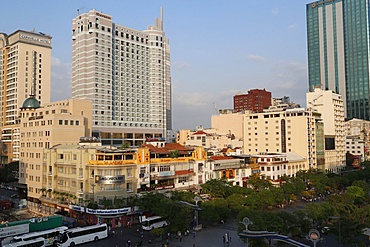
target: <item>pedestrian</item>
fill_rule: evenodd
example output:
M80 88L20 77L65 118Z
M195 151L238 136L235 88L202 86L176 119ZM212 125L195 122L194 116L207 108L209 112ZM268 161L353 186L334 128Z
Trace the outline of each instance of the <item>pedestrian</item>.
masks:
M117 245L116 243L115 247L119 247L118 243Z
M223 244L225 244L225 236L223 234Z

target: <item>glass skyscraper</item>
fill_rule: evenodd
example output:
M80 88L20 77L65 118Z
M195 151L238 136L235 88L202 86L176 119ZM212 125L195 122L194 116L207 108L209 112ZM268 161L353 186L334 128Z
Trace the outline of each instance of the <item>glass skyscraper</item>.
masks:
M331 90L342 95L345 103L346 116L348 119L357 118L370 120L370 110L369 106L370 60L369 53L370 49L369 26L369 0L327 0L313 2L306 5L307 25L308 63L309 87L312 92L316 86L326 90Z

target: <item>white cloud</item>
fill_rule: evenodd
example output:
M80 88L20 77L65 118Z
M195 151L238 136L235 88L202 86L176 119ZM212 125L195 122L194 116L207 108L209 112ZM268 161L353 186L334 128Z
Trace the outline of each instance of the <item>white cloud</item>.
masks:
M305 95L308 90L307 65L301 63L289 61L278 61L272 69L272 76L271 86L267 89L273 93L273 97L289 96L293 102L301 104L301 106L305 105Z
M179 70L186 69L190 66L189 65L187 62L183 61L176 61L172 63L171 64L171 68L176 69L181 69Z
M297 24L299 23L294 23L290 25L289 24L288 29L297 29L299 25Z
M277 8L273 8L271 11L272 14L275 15L279 14L280 12L281 11Z
M65 63L61 62L59 58L52 57L51 60L51 100L52 102L65 99L71 98L71 64L69 63Z
M181 92L175 91L173 95L173 128L176 130L181 129L194 128L199 125L206 127L210 127L211 116L217 114L219 109L232 108L232 102L233 96L238 91L234 89L229 89L229 90L217 92ZM216 104L216 109L214 107Z
M250 54L246 57L250 60L255 61L266 61L266 60L263 56L254 54Z

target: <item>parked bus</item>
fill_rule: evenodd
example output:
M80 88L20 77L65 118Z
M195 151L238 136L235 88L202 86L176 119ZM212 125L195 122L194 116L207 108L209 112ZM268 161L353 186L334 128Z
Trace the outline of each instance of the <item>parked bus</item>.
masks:
M79 227L67 230L62 233L61 234L59 238L58 246L64 247L71 246L76 246L74 245L95 241L99 241L97 240L107 238L108 234L108 229L107 224L104 223L104 224L88 226L86 227Z
M159 228L164 227L170 224L165 220L165 219L160 216L153 216L151 217L144 217L146 218L142 219L141 225L142 223L142 229L145 230L151 230L155 228Z
M3 246L6 247L44 247L45 245L45 239L43 238L35 238L37 239L22 240L5 245Z
M65 226L61 226L56 228L47 230L29 233L18 236L13 237L13 238L10 242L10 243L14 243L36 239L41 237L45 239L45 246L50 246L54 245L58 242L58 238L60 234L61 233L68 229L69 228Z

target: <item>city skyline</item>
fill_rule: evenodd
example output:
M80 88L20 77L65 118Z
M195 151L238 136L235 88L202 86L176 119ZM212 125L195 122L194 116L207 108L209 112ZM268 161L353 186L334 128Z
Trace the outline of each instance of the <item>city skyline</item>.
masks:
M216 109L233 108L233 94L244 93L253 88L264 88L272 93L273 97L290 96L291 100L304 106L305 94L308 90L307 66L306 21L305 7L308 1L279 2L269 1L260 2L234 1L232 5L221 1L204 2L156 1L124 2L114 1L107 4L99 1L57 2L49 2L33 1L32 3L21 1L6 2L3 7L8 10L2 16L0 31L9 34L19 29L45 33L52 36L52 58L51 101L71 98L71 94L72 26L71 21L77 14L94 9L113 16L114 22L140 30L144 30L150 25L154 25L154 19L160 17L160 7L164 9L164 30L171 46L171 67L173 118L173 129L194 128L198 125L209 127L212 114L216 114ZM20 15L24 18L13 18Z

